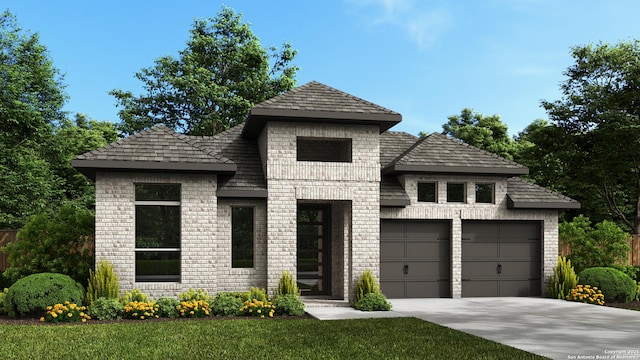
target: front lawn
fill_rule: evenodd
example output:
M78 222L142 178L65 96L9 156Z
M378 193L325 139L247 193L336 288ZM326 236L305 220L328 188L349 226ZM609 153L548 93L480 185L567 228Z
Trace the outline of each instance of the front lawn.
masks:
M399 359L544 359L532 354L414 318L391 318L330 321L320 321L313 319L285 319L191 320L61 325L0 325L0 353L2 359L26 358L67 359L145 358L170 359Z

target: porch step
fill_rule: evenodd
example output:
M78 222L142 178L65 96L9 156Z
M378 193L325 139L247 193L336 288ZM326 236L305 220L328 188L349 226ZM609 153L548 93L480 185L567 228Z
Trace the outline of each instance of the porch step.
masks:
M341 299L337 299L315 298L301 297L302 302L304 303L306 307L351 307L350 303L346 300Z

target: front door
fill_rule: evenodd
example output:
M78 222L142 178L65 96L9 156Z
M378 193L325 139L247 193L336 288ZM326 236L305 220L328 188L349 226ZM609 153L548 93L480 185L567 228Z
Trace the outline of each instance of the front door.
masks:
M330 295L330 220L330 205L308 204L301 204L298 206L297 227L297 281L302 295Z

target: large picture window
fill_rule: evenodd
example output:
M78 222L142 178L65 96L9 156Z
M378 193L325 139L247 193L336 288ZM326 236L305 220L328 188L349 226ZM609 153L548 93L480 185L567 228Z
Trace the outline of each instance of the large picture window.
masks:
M254 207L232 207L232 268L254 268Z
M297 161L308 161L331 162L352 162L352 139L348 138L319 138L297 137Z
M135 282L179 282L181 278L180 266L181 234L180 197L181 189L179 184L135 184Z

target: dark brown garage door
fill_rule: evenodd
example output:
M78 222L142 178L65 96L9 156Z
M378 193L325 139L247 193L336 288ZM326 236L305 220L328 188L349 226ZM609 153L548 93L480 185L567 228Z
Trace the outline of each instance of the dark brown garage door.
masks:
M463 221L462 226L462 297L487 296L539 296L541 292L541 235L540 222L536 221Z
M409 221L381 220L381 290L388 298L405 298L450 297L450 225L448 221Z

